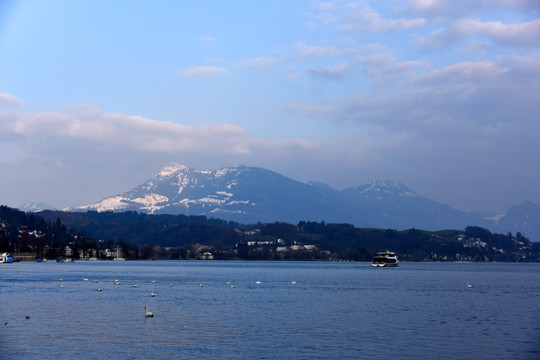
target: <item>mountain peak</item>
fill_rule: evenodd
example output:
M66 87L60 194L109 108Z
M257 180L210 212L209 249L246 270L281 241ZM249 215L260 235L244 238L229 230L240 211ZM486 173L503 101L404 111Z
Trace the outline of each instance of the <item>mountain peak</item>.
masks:
M354 188L344 189L348 192L355 193L359 195L367 196L374 195L378 196L381 194L389 194L396 195L402 197L422 197L413 191L405 185L399 182L386 180L377 180L367 184L358 186Z
M167 177L175 174L182 171L189 170L189 168L183 164L171 162L164 167L162 169L157 175L159 177Z

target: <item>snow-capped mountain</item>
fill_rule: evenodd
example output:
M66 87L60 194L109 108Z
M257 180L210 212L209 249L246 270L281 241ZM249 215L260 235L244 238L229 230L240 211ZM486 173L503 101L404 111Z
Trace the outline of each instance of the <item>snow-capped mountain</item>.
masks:
M426 230L463 229L468 225L480 226L497 232L520 231L526 236L540 237L538 228L540 209L537 205L527 203L509 210L507 214L490 218L465 213L419 195L401 183L386 181L379 181L342 190L336 190L325 184L314 182L305 184L264 168L243 166L227 167L217 170L200 170L189 168L181 164L171 163L165 167L149 181L127 192L106 198L95 204L64 209L68 211L134 211L151 214L173 214L200 215L249 224L253 223L282 221L295 224L300 221L320 221L352 224L358 227L405 229L413 227ZM534 217L525 222L528 213Z
M37 212L45 210L52 210L56 209L54 207L42 202L28 202L30 203L25 203L19 206L18 209L19 209L26 212Z
M153 214L176 214L199 215L243 222L299 220L303 215L320 220L324 219L324 214L316 214L325 196L316 189L271 171L262 168L241 166L223 168L218 170L200 170L192 169L180 164L171 163L165 167L149 181L125 193L109 197L95 204L65 209L69 211L94 210L101 211L125 211L132 210ZM325 205L332 206L331 200Z

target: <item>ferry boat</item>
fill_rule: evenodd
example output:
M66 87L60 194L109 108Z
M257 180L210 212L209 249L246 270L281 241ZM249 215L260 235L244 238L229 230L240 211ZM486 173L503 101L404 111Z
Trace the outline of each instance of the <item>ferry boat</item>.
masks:
M393 252L387 251L383 251L385 252L377 252L373 259L372 266L377 267L397 267L399 263L399 262L395 253Z

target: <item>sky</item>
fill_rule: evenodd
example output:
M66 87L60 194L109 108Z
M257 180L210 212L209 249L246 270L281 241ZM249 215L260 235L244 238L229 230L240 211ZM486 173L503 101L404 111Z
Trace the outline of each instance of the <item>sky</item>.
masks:
M417 193L462 211L502 212L526 200L540 204L540 2L536 0L290 1L230 1L0 0L0 204L16 207L28 202L43 202L58 208L90 204L145 183L171 161L207 170L238 165L263 167L302 182L317 181L339 189L382 180L399 181Z

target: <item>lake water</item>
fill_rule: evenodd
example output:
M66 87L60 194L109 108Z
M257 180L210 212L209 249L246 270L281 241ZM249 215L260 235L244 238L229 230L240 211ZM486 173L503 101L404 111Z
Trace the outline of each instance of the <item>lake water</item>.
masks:
M401 263L399 268L372 268L369 263L198 261L166 261L86 262L72 263L32 263L0 264L0 359L82 358L97 359L355 359L363 358L400 359L540 359L540 264L494 263ZM145 305L154 313L153 319L145 316Z

